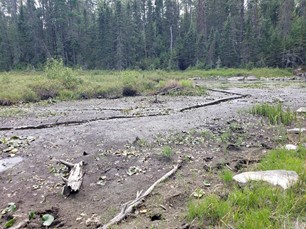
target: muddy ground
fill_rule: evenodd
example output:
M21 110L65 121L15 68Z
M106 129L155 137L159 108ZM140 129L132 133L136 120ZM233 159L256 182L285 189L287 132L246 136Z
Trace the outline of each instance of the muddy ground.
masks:
M203 189L206 194L214 192L221 196L227 194L226 186L218 175L223 168L231 169L236 173L258 161L269 149L289 142L285 137L286 127L272 127L260 118L251 115L246 111L254 104L260 102L276 103L280 101L293 110L306 105L306 83L301 81L261 81L242 83L235 79L231 81L219 80L206 81L195 79L197 85L204 85L210 88L221 88L226 91L207 91L207 95L195 97L177 96L158 96L158 103L154 103L154 98L149 96L141 96L108 100L99 99L68 102L54 102L35 104L26 104L11 108L0 108L5 110L13 109L12 114L7 111L5 117L0 117L0 140L0 159L17 158L23 160L9 169L4 168L10 163L2 163L3 172L0 167L0 209L4 209L10 201L16 203L17 211L13 213L16 219L15 225L28 218L28 211L36 211L37 218L26 224L25 228L42 228L39 216L45 213L51 213L55 218L51 228L94 228L107 222L120 211L121 205L135 198L137 191L146 189L167 172L180 160L184 161L183 165L176 174L156 188L135 213L115 228L185 228L188 223L185 218L187 204L196 189ZM83 184L80 191L76 194L66 197L61 194L63 183L60 175L65 171L65 167L57 163L60 159L75 163L82 161L86 164ZM170 156L165 156L165 146L170 146L173 152ZM215 104L211 102L229 98L228 101ZM14 142L12 148L8 150L7 140ZM0 219L0 228L4 226L6 219ZM192 108L204 104L208 106Z

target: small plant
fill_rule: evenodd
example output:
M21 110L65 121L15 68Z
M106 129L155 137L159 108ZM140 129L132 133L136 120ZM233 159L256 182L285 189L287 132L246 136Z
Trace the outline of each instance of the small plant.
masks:
M270 105L267 103L263 103L265 104L257 104L251 108L250 112L254 115L260 115L268 118L269 122L273 125L279 124L290 125L295 119L296 121L296 113L291 111L288 107L285 112L281 103L280 103L276 105Z
M167 158L171 158L173 154L173 152L171 148L172 147L166 146L164 146L162 150L162 155Z
M223 133L222 134L220 137L221 141L224 143L228 142L230 139L231 135L231 131L227 131Z

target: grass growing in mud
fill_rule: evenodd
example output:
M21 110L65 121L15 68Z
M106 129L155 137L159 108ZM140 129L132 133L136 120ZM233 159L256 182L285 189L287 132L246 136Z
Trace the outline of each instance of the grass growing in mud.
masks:
M263 103L265 104L257 104L251 108L250 112L255 115L260 115L268 118L269 122L273 125L280 124L289 125L294 121L296 120L296 113L291 111L288 107L284 112L284 110L282 104L280 103L276 105L270 105L267 103Z
M306 199L305 191L306 189L306 165L305 161L306 155L306 148L299 148L297 151L280 149L270 151L257 166L258 170L284 169L296 171L299 175L300 179L296 185L286 190L272 186L263 182L252 182L242 188L237 185L233 186L229 194L226 198L222 198L214 194L209 195L202 200L194 200L188 203L188 209L187 218L191 221L197 218L198 222L201 227L210 226L214 227L241 228L292 228L297 221L305 223Z
M150 94L169 89L172 89L168 87L174 85L177 90L168 90L169 94L178 95L202 95L206 93L205 88L195 87L189 78L199 77L200 78L220 76L254 75L260 77L270 77L289 76L293 73L285 69L275 69L265 68L249 70L241 69L222 69L205 71L203 70L190 70L182 72L178 71L160 71L162 70L153 71L85 71L77 69L72 69L64 66L62 61L50 60L45 66L44 71L38 72L6 72L0 73L0 105L9 105L21 102L35 102L51 98L55 98L61 100L69 100L95 98L115 98L125 96L132 96L140 94Z

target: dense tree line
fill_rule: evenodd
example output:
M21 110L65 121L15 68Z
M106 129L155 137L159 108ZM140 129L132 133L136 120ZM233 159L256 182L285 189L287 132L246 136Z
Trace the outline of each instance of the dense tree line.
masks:
M179 69L183 70L189 67L207 68L224 67L291 67L306 64L306 0L99 0L0 0L0 70L6 70L39 67L49 58L62 58L67 66L79 66L86 69Z

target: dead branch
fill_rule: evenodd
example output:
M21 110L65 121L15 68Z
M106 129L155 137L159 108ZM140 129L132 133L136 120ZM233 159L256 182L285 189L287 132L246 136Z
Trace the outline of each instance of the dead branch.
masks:
M136 199L132 201L130 201L124 204L122 208L120 213L114 217L111 221L104 225L103 225L102 229L106 229L110 227L112 225L117 224L121 221L139 205L153 190L155 187L157 185L165 180L169 177L173 175L181 166L181 163L178 163L178 164L174 166L174 168L158 180L144 192L142 191L138 191L136 197Z
M68 167L70 171L70 169L75 165L73 164L72 163L61 160L59 162L64 165Z
M120 115L116 116L105 117L89 119L82 120L68 121L58 122L58 120L54 123L50 123L35 125L24 126L12 127L0 127L0 131L20 130L44 129L57 127L60 126L66 126L81 125L87 123L98 121L105 121L117 119L129 119L145 117L149 117L164 116L168 114L158 113L154 113L152 114L146 114L140 115L134 116L136 115L124 116Z
M306 128L292 128L294 129L289 129L288 128L287 133L296 134L300 134L304 132L306 132Z
M207 88L206 90L216 92L224 93L225 94L235 95L244 96L248 96L240 93L232 92L224 90L218 89Z
M62 178L65 183L65 185L63 189L63 194L67 196L68 196L72 193L78 192L81 186L83 179L84 172L83 171L83 165L84 165L83 161L82 161L78 163L74 164L64 161L60 160L60 162L69 168L69 174L68 178L66 178L62 177Z
M183 108L178 111L182 112L188 110L199 108L205 107L208 106L220 104L220 103L232 100L243 98L249 96L247 95L239 95L241 96L236 96L228 97L216 100L202 104L200 104L188 107Z

